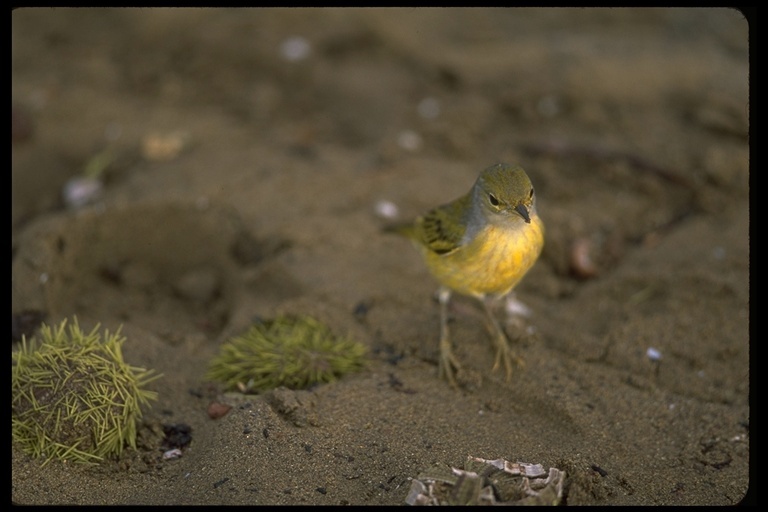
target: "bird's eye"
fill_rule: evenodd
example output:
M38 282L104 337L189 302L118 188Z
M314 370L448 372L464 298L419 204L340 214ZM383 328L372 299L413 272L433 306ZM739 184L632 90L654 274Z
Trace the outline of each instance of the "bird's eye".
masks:
M500 205L498 204L500 204L498 199L491 193L488 197L489 197L489 201L491 205L495 207Z
M534 190L533 187L530 191L530 193L529 198L533 198L534 194Z

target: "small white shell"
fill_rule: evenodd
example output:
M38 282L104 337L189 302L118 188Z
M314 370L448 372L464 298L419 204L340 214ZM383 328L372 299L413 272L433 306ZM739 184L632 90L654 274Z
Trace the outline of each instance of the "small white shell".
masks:
M165 460L169 460L178 458L182 456L182 452L179 448L175 448L167 451L163 453L162 458Z

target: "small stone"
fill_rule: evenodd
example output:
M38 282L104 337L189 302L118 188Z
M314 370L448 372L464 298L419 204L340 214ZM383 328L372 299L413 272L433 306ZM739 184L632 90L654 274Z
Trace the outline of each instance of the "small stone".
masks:
M280 54L285 60L292 61L298 61L306 59L311 53L311 45L306 39L300 36L294 36L286 39L280 44Z
M394 203L390 201L385 200L381 200L376 203L374 207L375 214L380 218L390 220L397 218L399 214L399 210L398 206Z
M142 140L141 149L142 155L149 161L164 162L171 161L177 158L187 145L188 139L185 133L180 133L162 134L149 134Z
M226 415L230 411L232 407L230 405L214 401L209 404L207 411L210 418L215 420L220 418Z
M66 182L62 193L64 202L68 208L77 209L95 202L102 197L103 187L101 181L97 178L77 176Z
M660 351L653 347L649 347L646 352L647 357L652 361L657 361L661 359L662 355Z

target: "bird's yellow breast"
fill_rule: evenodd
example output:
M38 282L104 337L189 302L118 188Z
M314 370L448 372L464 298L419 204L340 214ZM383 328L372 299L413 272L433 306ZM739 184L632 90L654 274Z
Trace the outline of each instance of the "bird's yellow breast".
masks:
M471 240L454 251L443 255L422 248L427 266L440 283L456 292L472 296L483 296L489 294L501 296L509 292L522 278L537 260L542 250L544 238L544 227L539 217L535 216L530 223L516 223L510 226L506 225L488 224Z

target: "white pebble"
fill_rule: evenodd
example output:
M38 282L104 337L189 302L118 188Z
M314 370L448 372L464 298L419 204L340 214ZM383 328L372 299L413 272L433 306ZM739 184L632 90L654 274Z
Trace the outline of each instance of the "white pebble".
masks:
M63 195L63 199L66 205L71 208L79 208L94 202L100 198L102 193L103 187L101 181L96 178L78 176L71 179L64 184Z
M653 361L657 361L661 359L662 355L660 351L655 348L651 347L649 347L646 352L647 357L651 360Z
M505 307L506 314L512 317L518 316L519 317L530 317L532 312L530 308L520 301L511 295L509 295L506 300Z
M398 206L394 203L390 201L385 200L381 200L376 203L374 207L374 211L378 217L389 220L397 218L399 214L399 210Z
M305 38L298 36L294 36L283 41L280 46L280 52L282 57L290 61L299 61L308 57L311 52L311 47L309 43Z
M419 149L422 145L422 140L421 136L417 133L411 130L404 130L399 134L398 139L398 144L400 147L409 151L415 151Z

